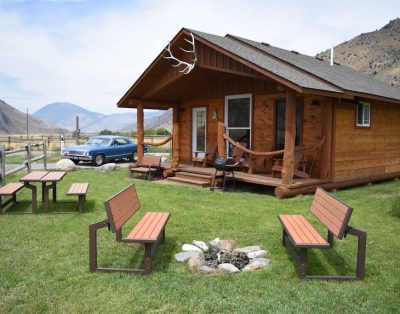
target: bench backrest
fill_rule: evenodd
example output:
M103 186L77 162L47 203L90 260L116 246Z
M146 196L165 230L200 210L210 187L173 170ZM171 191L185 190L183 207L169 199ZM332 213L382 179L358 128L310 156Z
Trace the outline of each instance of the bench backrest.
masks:
M144 155L140 163L141 166L152 166L159 167L161 163L161 156L153 155Z
M134 185L131 185L126 188L104 202L107 214L111 229L114 233L120 230L125 223L133 216L140 207L139 199Z
M350 219L351 214L353 209L349 206L332 195L321 188L317 188L310 210L320 221L323 224L327 227L329 231L339 239L343 238L345 231Z

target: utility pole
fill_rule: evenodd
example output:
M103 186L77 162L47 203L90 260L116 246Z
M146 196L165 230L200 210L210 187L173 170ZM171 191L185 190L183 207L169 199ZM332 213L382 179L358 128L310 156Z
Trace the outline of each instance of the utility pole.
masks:
M29 141L29 118L28 109L27 107L26 114L26 127L27 141Z
M76 116L76 143L77 145L81 144L79 142L80 135L79 122L79 116Z

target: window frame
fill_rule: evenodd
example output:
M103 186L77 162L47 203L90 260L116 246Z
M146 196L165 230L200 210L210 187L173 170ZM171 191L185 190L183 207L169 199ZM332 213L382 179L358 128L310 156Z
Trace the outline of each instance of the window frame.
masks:
M236 95L229 95L225 96L224 112L224 121L227 132L228 130L228 135L230 129L237 130L249 130L249 147L247 148L251 149L252 145L252 134L253 126L252 128L253 112L253 99L252 94L238 94ZM228 118L229 114L228 105L229 100L234 99L239 99L242 98L249 98L249 127L229 127L228 122ZM229 145L226 145L227 153L228 155L229 153Z
M371 127L371 103L363 101L360 101L356 103L355 114L355 126L358 128L367 128L367 129ZM358 119L359 111L359 107L361 104L363 109L362 116L362 123L359 123ZM368 108L368 123L365 123L365 108Z
M208 111L206 106L195 106L197 107L192 107L192 155L196 152L202 152L197 150L197 125L195 124L195 120L197 123L197 118L196 114L200 111L204 111L205 113L205 137L204 150L203 152L204 154L207 146L207 131L208 125L207 121L208 117Z

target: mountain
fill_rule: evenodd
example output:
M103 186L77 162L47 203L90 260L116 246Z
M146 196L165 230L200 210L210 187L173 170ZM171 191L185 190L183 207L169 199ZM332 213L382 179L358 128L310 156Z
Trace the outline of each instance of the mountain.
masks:
M59 126L66 129L71 130L75 130L76 126L76 116L79 116L79 121L81 130L83 131L84 127L104 118L106 116L104 114L89 111L79 106L70 103L64 102L57 102L46 105L34 113L34 116L43 119Z
M0 101L0 134L26 134L26 114L19 111L10 105L1 100ZM32 116L33 115L28 115L29 129L29 133L32 134L55 133L58 129L53 125L47 122Z
M168 129L170 132L172 128L172 109L170 109L159 115L147 120L144 123L144 127L147 128L163 128Z
M48 121L61 127L73 131L76 127L76 116L79 116L79 123L81 132L86 133L95 133L105 129L113 131L126 131L133 130L136 126L136 111L132 109L132 113L111 114L107 115L87 110L77 105L65 102L57 102L46 105L34 113L35 116ZM145 111L145 121L163 113L161 111Z
M391 21L379 30L367 33L363 33L356 37L348 41L342 43L334 47L334 61L362 72L374 77L393 86L400 87L400 17ZM328 61L330 60L330 50L327 50L316 55L318 57Z

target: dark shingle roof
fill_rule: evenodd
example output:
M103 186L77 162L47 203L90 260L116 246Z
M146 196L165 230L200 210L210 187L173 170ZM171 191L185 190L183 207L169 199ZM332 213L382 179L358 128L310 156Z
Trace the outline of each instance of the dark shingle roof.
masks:
M267 46L254 41L230 35L224 37L187 29L192 33L254 64L259 67L299 86L303 88L308 88L318 90L341 93L343 90L379 96L393 99L400 100L400 89L377 80L367 75L347 67L339 65L335 65L331 66L328 62L322 61L310 56L299 54L283 49L271 46Z

